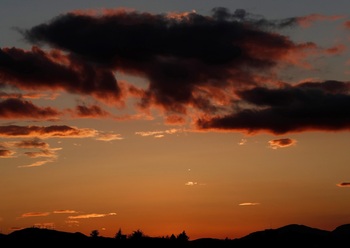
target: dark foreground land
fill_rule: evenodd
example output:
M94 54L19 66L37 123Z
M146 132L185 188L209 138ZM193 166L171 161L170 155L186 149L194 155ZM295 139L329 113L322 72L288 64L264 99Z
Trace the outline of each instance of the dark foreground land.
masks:
M126 238L124 239L110 238L98 236L87 236L81 233L72 233L46 229L34 228L28 228L16 231L6 235L0 233L0 248L15 247L69 247L73 246L80 247L97 247L101 248L108 247L154 247L175 248L179 247L183 248L245 248L252 247L307 248L314 248L319 247L323 248L350 247L350 224L341 225L332 231L321 230L302 225L292 224L276 229L270 229L254 232L241 238L233 239L222 239L204 238L193 240L183 240L167 238L150 237Z

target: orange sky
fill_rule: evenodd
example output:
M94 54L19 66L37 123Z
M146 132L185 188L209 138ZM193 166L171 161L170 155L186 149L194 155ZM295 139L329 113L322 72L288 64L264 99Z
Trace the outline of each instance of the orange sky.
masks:
M81 1L61 2L34 0L31 4L15 1L0 3L0 28L3 34L0 39L0 232L5 233L32 226L89 234L96 229L101 235L113 237L120 228L127 235L139 229L149 236L177 235L185 230L191 240L202 237L237 238L255 231L296 223L327 230L350 222L349 207L350 172L348 151L350 122L349 69L349 16L343 11L350 6L345 0L334 6L322 1L316 6L300 1L289 2L268 0L263 7L258 1L203 1L199 3L183 1L150 1L149 5L136 1ZM37 14L37 6L46 11Z

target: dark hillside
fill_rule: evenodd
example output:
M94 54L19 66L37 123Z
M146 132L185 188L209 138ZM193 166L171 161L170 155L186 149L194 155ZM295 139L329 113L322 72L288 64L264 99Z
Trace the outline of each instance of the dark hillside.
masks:
M28 228L12 232L8 235L0 234L0 248L23 246L40 248L41 247L69 247L73 245L80 247L97 247L101 248L114 247L124 248L131 247L174 248L244 248L250 247L291 248L332 248L343 247L350 243L350 224L346 224L338 227L332 231L326 231L302 225L292 224L276 229L270 229L254 232L241 238L233 239L224 239L204 238L193 240L186 240L166 238L159 238L143 236L136 239L128 238L122 239L108 238L99 236L95 237L87 236L81 233L72 233L46 229L32 228Z

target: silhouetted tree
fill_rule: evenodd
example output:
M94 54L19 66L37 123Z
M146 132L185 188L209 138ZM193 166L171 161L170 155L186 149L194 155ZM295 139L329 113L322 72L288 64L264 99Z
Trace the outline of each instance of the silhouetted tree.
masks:
M144 238L144 233L139 229L135 231L133 231L133 232L130 236L129 238L133 240L142 240L140 239Z
M123 234L121 230L121 227L116 234L115 237L115 239L119 240L123 240L126 239L126 235Z
M182 241L183 241L187 242L189 239L189 238L184 230L183 232L178 235L177 236L177 240Z
M90 234L91 237L95 238L99 237L99 231L97 230L92 230Z

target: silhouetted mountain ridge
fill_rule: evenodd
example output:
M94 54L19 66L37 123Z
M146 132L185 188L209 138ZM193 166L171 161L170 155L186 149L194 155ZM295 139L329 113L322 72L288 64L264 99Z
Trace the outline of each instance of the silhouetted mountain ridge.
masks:
M137 244L154 247L167 247L171 248L175 247L204 248L218 248L265 247L284 247L282 248L296 247L300 248L305 247L313 247L326 248L343 247L345 243L350 242L350 224L346 224L339 226L332 231L328 231L297 224L292 224L274 229L268 229L251 233L241 238L228 239L203 238L186 241L173 240L169 238L148 237L146 236L137 240L129 239L119 240L114 238L98 236L98 237L87 236L79 232L73 233L47 229L33 228L27 228L15 231L9 234L0 234L0 247L12 247L16 245L23 244L27 246L33 245L36 247L49 247L52 245L62 245L77 244L81 246L85 245L99 247L133 247Z

